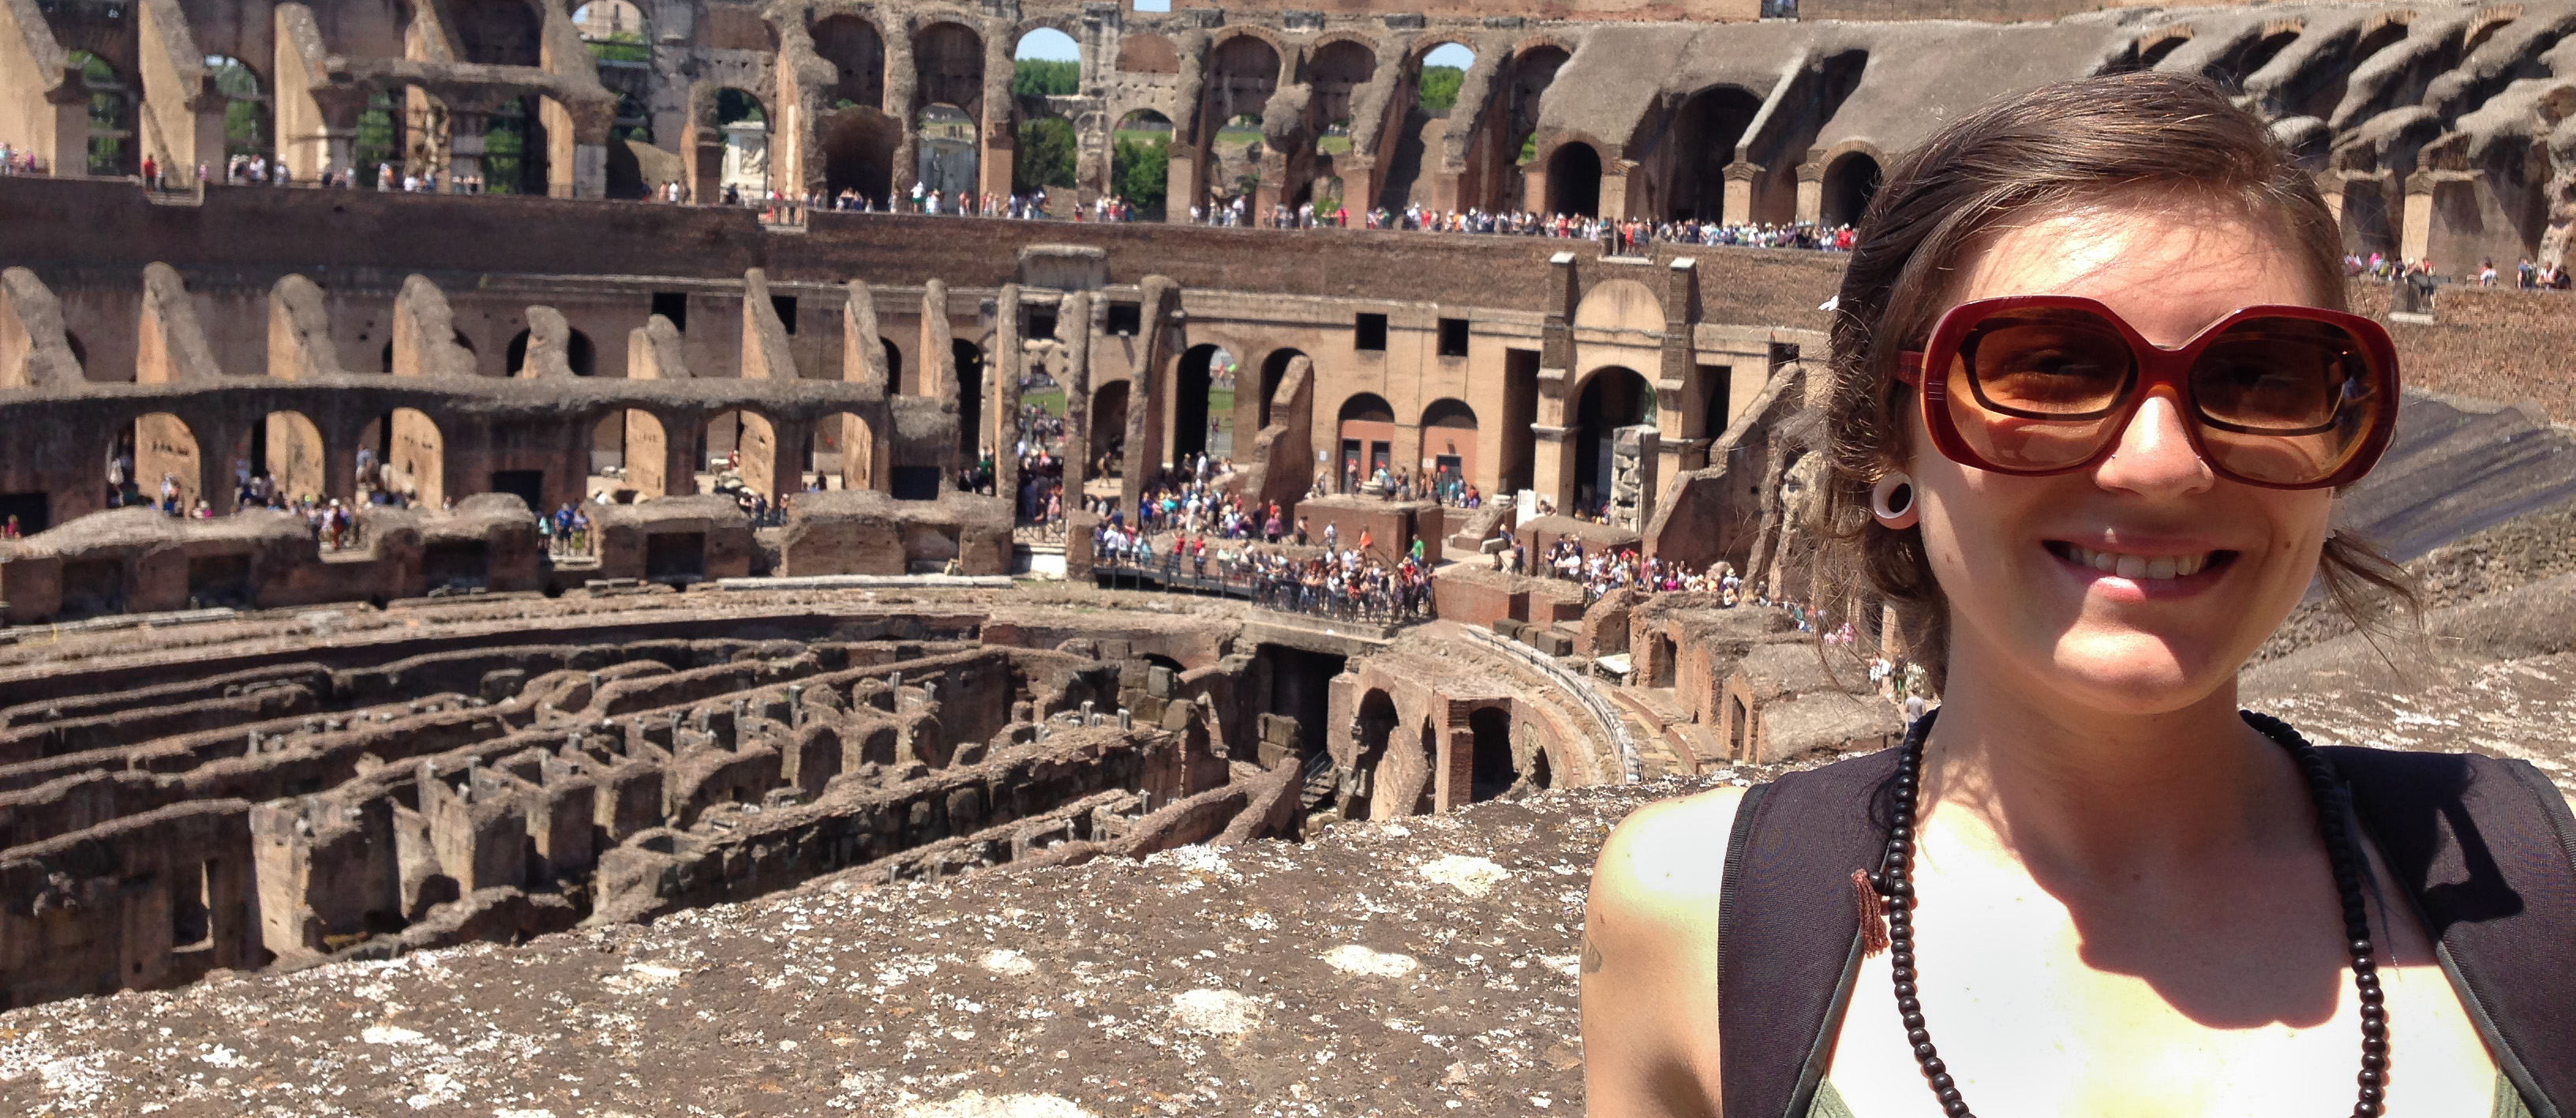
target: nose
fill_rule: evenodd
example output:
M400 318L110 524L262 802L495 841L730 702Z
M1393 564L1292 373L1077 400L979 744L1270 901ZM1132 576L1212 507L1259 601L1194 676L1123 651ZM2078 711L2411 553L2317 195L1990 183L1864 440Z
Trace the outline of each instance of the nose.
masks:
M2214 484L2215 474L2193 447L2178 400L2169 389L2158 388L2144 400L2125 426L2113 451L2095 470L2096 483L2109 490L2153 498L2169 498L2206 491Z

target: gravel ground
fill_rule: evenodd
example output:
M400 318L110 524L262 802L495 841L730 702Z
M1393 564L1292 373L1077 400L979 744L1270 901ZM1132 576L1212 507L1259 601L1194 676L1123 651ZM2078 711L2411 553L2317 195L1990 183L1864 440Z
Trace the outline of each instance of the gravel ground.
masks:
M181 990L59 1002L0 1014L0 1114L624 1116L846 1114L1127 1118L1155 1114L1340 1115L1581 1113L1575 965L1589 864L1608 829L1641 803L1706 787L1705 781L1566 790L1435 817L1339 828L1310 843L1183 849L1149 858L841 892L813 889L673 915L654 924L575 931L514 947L487 944L289 974L221 975Z

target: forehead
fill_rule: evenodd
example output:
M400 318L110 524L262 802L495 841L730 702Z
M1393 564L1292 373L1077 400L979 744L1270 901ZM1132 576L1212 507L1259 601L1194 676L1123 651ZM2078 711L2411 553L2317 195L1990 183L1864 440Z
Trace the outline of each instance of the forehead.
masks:
M2314 304L2317 300L2305 268L2278 228L2257 222L2244 208L2213 201L2141 200L2099 203L2048 210L2013 219L1986 232L1960 263L1957 302L2022 294L2081 295L2104 303L2151 340L2166 345L2180 344L2232 310L2254 304Z

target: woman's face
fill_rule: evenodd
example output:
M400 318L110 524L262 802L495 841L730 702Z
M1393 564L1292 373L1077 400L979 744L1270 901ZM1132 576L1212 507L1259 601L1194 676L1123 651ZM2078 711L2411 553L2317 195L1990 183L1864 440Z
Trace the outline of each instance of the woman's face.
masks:
M2328 528L2330 492L2262 489L2218 478L2192 448L2177 400L2162 389L2141 404L2110 455L2092 468L2049 477L2002 476L1951 462L1932 448L1918 408L1910 410L1923 539L1952 614L1950 663L1955 689L1967 673L1999 673L1989 684L2038 689L2088 709L2129 714L2165 713L2207 698L2224 685L2297 603L2312 579ZM2178 346L2230 311L2251 304L2314 304L2311 283L2273 235L2222 204L2104 204L2034 217L1989 235L1961 265L1957 302L2024 293L2078 295L2101 301L2156 345Z

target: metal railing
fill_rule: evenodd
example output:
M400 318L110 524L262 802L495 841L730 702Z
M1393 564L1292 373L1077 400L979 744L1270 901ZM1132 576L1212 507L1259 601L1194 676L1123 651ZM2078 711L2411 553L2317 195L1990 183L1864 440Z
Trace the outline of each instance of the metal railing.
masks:
M1625 721L1590 682L1568 670L1554 658L1517 641L1508 640L1482 628L1467 628L1468 632L1490 647L1515 657L1548 675L1601 723L1618 751L1624 784L1642 780L1642 768L1637 743L1627 731Z

